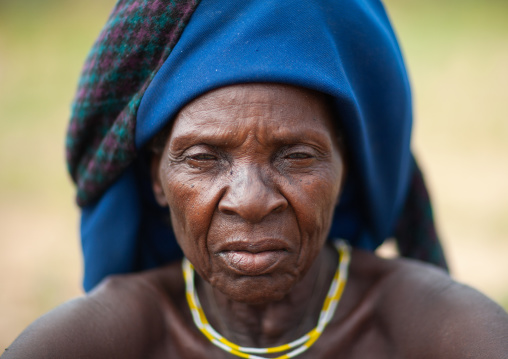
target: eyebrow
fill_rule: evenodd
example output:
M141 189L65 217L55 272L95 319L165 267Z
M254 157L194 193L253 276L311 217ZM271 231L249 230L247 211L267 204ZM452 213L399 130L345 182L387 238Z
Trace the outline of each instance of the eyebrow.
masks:
M181 134L171 140L171 148L177 150L199 144L206 144L218 147L222 147L235 146L239 139L237 134L229 134L228 131L221 131L217 128L208 130L204 130L198 126L196 128L188 129ZM296 144L313 144L326 149L333 144L333 135L325 131L319 131L311 127L307 127L295 133L283 133L277 136L277 131L273 132L270 137L270 142L277 146Z

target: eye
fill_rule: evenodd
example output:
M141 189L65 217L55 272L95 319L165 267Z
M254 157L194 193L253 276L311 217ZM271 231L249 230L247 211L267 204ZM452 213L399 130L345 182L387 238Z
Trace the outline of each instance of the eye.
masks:
M291 153L286 156L286 158L291 159L297 159L295 160L302 159L308 159L314 157L310 154L301 152L297 152L295 153Z
M320 158L320 154L318 150L311 146L306 144L297 144L293 145L289 145L282 149L279 155L278 160L281 167L280 168L286 171L293 171L308 169L312 168Z
M197 154L189 156L188 155L188 159L194 160L197 161L210 161L215 160L218 158L215 156L210 154L204 153L199 153L201 154Z
M185 161L189 167L200 170L209 169L214 168L217 162L218 158L217 156L211 153L207 152L198 152L189 154L185 157Z

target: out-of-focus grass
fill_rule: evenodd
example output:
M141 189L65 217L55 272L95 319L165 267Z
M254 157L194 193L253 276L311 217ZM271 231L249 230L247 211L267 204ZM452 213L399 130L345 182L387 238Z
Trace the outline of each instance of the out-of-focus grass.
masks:
M0 173L0 192L3 196L11 193L37 195L47 193L48 189L55 186L67 188L68 180L62 175L63 153L63 138L71 100L74 92L80 68L90 46L103 24L108 13L114 2L97 0L84 2L78 1L9 1L3 0L0 5L0 161L3 169ZM52 195L52 200L68 200L70 192L66 191L61 197L56 190L56 198Z
M23 0L0 0L0 286L0 348L7 346L24 327L45 311L80 292L80 258L77 231L77 212L73 203L73 190L65 170L63 144L69 109L81 66L90 47L106 19L115 0ZM425 170L436 205L436 212L454 273L460 280L478 287L508 308L508 173L508 37L508 5L505 1L469 0L388 0L386 4L400 38L412 79L415 101L415 150Z
M48 0L17 1L0 0L0 284L2 289L0 299L0 348L6 347L22 329L37 317L63 301L80 293L80 262L77 215L73 200L73 190L65 168L63 147L66 124L80 69L88 51L114 4L113 0L66 1Z
M500 1L481 1L477 0L432 2L435 6L429 6L427 2L394 0L389 0L388 7L397 27L413 80L414 89L416 94L416 109L417 125L447 131L435 131L434 135L442 142L462 144L466 142L476 141L505 150L507 146L508 123L506 119L506 90L508 75L508 69L505 65L508 58L508 21L506 21L508 10L508 3ZM478 150L473 145L466 148L474 151ZM471 128L475 136L471 138Z
M406 58L413 85L415 109L414 149L424 167L434 200L438 222L447 249L453 272L457 278L484 291L508 308L508 264L505 258L508 251L508 120L508 20L508 3L504 1L456 0L437 1L389 0L387 6L397 29Z

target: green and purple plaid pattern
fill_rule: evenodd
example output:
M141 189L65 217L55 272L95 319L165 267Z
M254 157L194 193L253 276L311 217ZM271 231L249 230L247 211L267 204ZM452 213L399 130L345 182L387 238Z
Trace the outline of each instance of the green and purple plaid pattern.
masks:
M95 201L136 157L134 138L137 111L142 97L152 79L169 55L198 4L199 0L120 0L115 7L108 21L92 49L84 66L72 110L71 118L66 140L66 157L69 171L77 186L77 202L81 207Z

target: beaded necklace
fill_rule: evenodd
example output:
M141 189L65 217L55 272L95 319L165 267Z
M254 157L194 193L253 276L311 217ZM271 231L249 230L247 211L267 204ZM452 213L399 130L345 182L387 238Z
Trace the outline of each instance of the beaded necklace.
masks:
M195 289L194 280L194 266L184 257L182 264L183 273L186 286L186 297L195 324L198 328L208 339L213 344L227 352L242 358L255 359L270 359L265 357L261 357L253 354L267 354L285 352L294 349L290 352L273 359L287 359L295 357L310 348L319 337L332 318L338 303L342 295L347 279L348 271L348 267L350 260L350 248L343 240L334 242L334 244L339 254L338 266L332 281L321 311L317 326L302 337L287 344L269 348L262 348L242 347L231 342L219 334L209 323L202 308Z

